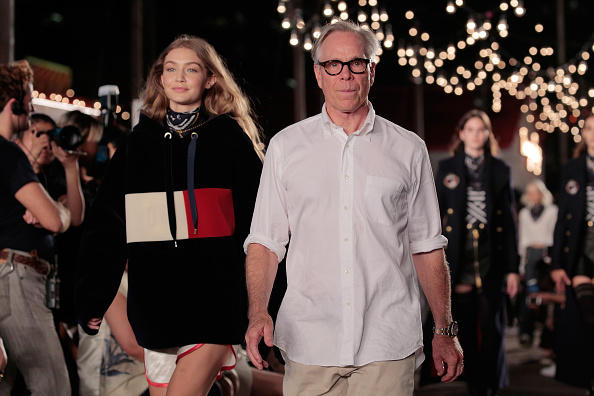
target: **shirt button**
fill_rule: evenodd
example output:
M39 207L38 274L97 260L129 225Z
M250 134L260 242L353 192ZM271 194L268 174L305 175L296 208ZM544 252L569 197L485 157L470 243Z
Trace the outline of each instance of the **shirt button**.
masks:
M345 147L348 148L349 148L350 145L347 143Z
M345 274L347 274L347 275L351 272L348 270L349 269L345 270Z
M348 206L344 206L344 210L348 210L349 209Z
M346 303L347 307L350 307L351 304L352 303L348 302Z
M347 174L345 175L345 179L349 179L350 176Z
M344 241L347 242L348 242L349 239L348 238L344 238Z

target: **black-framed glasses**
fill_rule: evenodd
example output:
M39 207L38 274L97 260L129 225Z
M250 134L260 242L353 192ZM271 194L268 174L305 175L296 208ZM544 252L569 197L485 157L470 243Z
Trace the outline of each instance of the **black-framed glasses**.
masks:
M327 74L334 76L340 74L342 71L344 66L347 65L351 73L358 74L362 74L367 70L367 65L371 62L370 59L355 58L349 61L345 62L337 60L330 60L323 62L318 62L318 65L322 66Z

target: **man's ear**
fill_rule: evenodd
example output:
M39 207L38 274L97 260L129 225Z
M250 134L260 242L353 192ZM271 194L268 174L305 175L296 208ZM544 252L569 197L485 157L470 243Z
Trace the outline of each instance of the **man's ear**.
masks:
M322 68L320 65L314 65L314 71L318 86L321 88L322 88L321 76Z
M7 110L9 111L11 115L17 115L19 114L15 114L13 110L14 106L14 105L17 101L17 99L15 98L11 98L6 104L3 110Z

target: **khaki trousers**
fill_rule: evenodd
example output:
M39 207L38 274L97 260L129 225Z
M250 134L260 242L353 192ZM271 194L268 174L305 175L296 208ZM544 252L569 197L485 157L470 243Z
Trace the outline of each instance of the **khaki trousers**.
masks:
M284 352L281 352L285 361L285 373L283 385L283 396L316 396L320 395L331 396L412 396L414 391L414 375L416 364L414 354L402 360L375 362L362 366L333 367L305 365L289 360Z

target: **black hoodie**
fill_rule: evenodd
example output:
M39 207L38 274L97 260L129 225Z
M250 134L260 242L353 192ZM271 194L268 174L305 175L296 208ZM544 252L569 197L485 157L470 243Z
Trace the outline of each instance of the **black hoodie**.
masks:
M245 256L242 245L248 234L262 166L250 140L235 120L226 115L211 117L193 133L181 136L169 133L167 127L142 114L139 123L117 150L108 167L91 208L81 244L77 272L76 302L78 322L88 334L97 333L86 326L89 319L102 317L115 297L127 261L129 275L128 316L139 345L151 349L167 348L199 343L236 344L243 342L247 323L247 296L245 284ZM195 199L187 192L194 185Z

